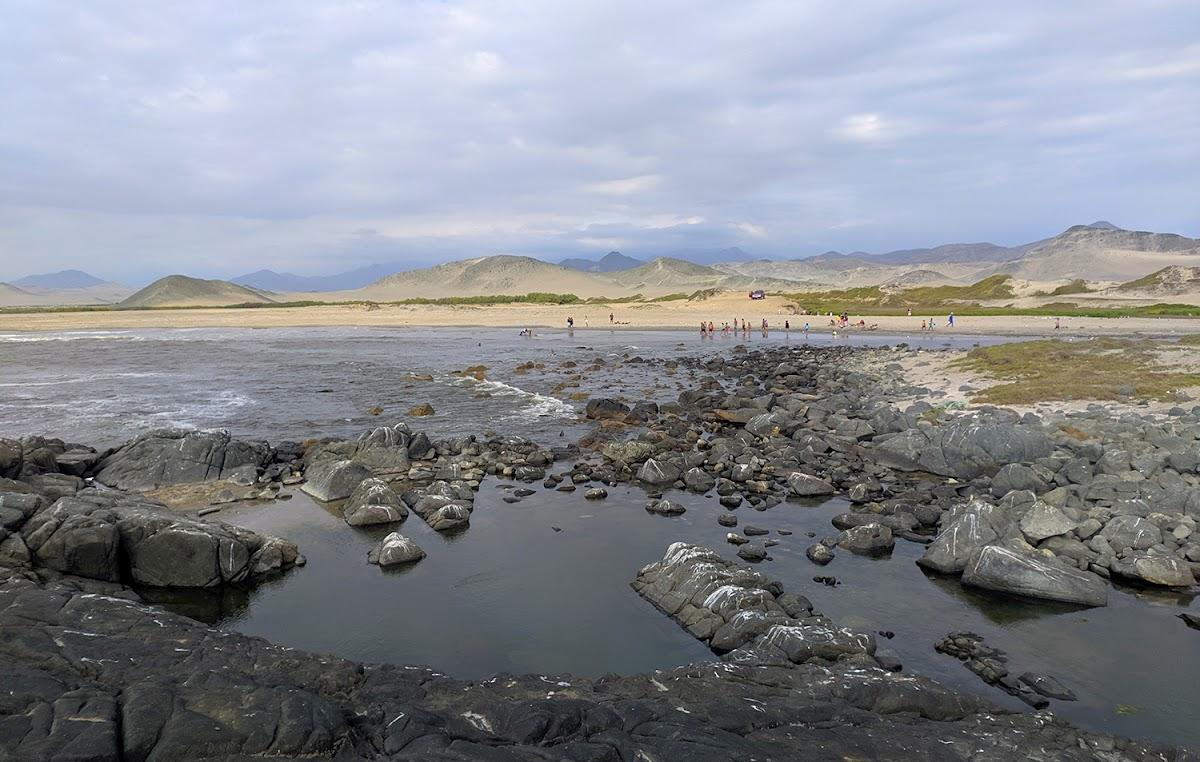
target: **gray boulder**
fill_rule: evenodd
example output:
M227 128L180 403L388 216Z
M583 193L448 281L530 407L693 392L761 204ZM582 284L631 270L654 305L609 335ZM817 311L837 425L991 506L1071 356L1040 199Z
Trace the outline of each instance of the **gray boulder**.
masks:
M354 490L343 507L343 516L346 523L352 526L367 526L402 521L408 516L408 510L401 499L387 483L377 478L366 478Z
M715 478L706 471L698 467L693 467L684 473L683 480L686 486L690 491L701 493L711 490L715 484Z
M806 548L806 556L812 562L820 566L826 565L834 560L834 553L830 548L821 543L815 543Z
M646 510L652 513L669 516L679 515L685 512L686 508L682 504L666 499L651 501L646 506Z
M373 477L371 471L361 463L329 457L320 459L308 465L305 469L305 483L301 486L304 492L321 501L330 501L348 498L363 480Z
M1173 556L1134 552L1113 561L1111 565L1112 572L1120 576L1153 585L1172 587L1188 587L1195 583L1195 578L1190 566L1185 562Z
M996 474L1002 466L1012 463L1031 463L1052 453L1052 444L1044 432L1038 427L1000 423L980 423L967 419L956 421L945 426L914 428L876 439L875 458L879 463L900 471L920 471L967 480Z
M973 553L963 572L963 584L984 589L1028 597L1092 606L1107 606L1107 583L1097 575L1064 566L1033 554L997 545L989 545Z
M804 497L831 495L836 493L835 487L828 481L803 472L796 471L791 473L787 478L789 492L792 496Z
M453 499L435 495L426 495L417 501L413 509L434 531L448 531L464 527L469 524L472 507L470 502L459 499Z
M638 481L657 486L673 484L681 476L681 469L673 463L652 458L645 461L637 474Z
M124 491L143 492L165 486L200 482L228 478L235 470L245 466L260 468L272 461L272 451L264 444L235 440L224 430L208 432L176 429L164 429L146 433L132 440L99 462L96 478L102 484Z
M121 579L120 538L116 515L89 502L68 497L63 497L28 520L22 528L22 538L36 564L62 573L113 582Z
M411 539L397 532L391 532L379 544L368 552L368 562L382 566L388 566L415 562L425 557L426 553Z
M1018 463L1010 463L1001 467L992 478L991 490L993 495L999 498L1014 490L1026 490L1038 493L1044 492L1048 486L1031 467Z
M975 500L952 511L944 522L942 530L933 542L927 546L922 557L916 561L921 567L945 574L957 574L963 571L972 555L981 548L997 540L998 536L992 527L989 518L995 507L981 501Z
M7 478L16 478L20 473L23 457L23 444L19 441L0 437L0 477Z
M113 582L120 581L158 587L210 587L239 582L257 574L282 569L300 562L295 544L222 523L190 519L174 513L161 504L116 493L83 492L78 498L64 498L30 518L22 529L22 537L36 564L70 574Z
M615 400L607 398L591 398L585 406L585 417L594 420L612 420L624 422L630 419L631 413L631 408Z
M406 475L411 465L408 449L411 439L411 432L406 424L402 423L393 427L379 427L363 433L358 439L356 451L352 459L368 468L375 476L387 479L393 479Z
M1114 550L1119 551L1123 549L1144 550L1162 542L1162 533L1157 526L1146 519L1131 515L1118 515L1111 519L1100 532L1099 536L1104 538Z
M1079 524L1069 517L1060 509L1039 500L1025 514L1018 522L1020 530L1031 543L1036 543L1048 538L1067 534L1075 530Z

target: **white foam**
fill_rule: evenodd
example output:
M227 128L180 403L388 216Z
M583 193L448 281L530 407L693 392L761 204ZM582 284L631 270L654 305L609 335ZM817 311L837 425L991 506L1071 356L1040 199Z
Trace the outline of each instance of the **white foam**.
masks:
M561 416L570 415L575 412L571 405L558 399L526 390L503 382L487 379L481 381L469 376L453 378L450 383L456 386L462 386L488 392L491 396L518 398L526 403L526 409L508 416L509 419L527 418L531 413L537 416Z

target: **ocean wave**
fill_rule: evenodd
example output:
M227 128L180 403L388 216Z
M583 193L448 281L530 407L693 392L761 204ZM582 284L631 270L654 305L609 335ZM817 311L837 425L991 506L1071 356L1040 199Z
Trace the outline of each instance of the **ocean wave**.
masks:
M575 410L570 404L556 398L529 391L506 383L489 379L480 381L472 377L453 377L449 384L487 392L492 396L515 398L522 400L525 404L525 409L505 417L505 419L522 418L532 414L539 416L564 416L574 414Z
M167 375L166 373L153 371L145 372L123 372L104 374L96 374L78 377L61 377L54 379L32 381L0 382L0 388L41 387L80 383L89 383L101 380L111 380L131 378L153 378Z
M137 338L131 331L72 331L71 332L35 333L8 333L0 334L0 342L21 343L81 341L88 340L129 340Z

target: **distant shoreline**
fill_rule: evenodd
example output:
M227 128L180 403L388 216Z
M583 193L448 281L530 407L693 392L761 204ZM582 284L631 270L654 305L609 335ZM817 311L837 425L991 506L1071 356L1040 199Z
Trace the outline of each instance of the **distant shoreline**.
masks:
M712 322L719 332L723 322L747 320L751 333L758 333L765 318L774 332L783 329L786 320L797 335L807 320L814 335L830 335L829 316L791 314L791 302L779 296L752 302L743 295L728 294L701 301L685 301L599 304L377 305L348 304L261 308L204 308L84 311L0 312L0 332L20 332L160 328L253 328L347 326L411 328L455 327L462 328L565 329L568 316L574 318L576 330L674 330L698 333L700 321ZM881 333L936 337L943 334L1046 337L1059 336L1148 336L1165 337L1200 333L1200 319L1185 317L1064 317L1055 331L1055 316L1022 314L977 316L958 314L953 330L946 327L946 312L905 315L860 315L850 312L852 323L861 320ZM921 332L922 321L932 318L937 322L933 332ZM839 335L857 335L863 328L839 329ZM616 322L608 323L611 312Z

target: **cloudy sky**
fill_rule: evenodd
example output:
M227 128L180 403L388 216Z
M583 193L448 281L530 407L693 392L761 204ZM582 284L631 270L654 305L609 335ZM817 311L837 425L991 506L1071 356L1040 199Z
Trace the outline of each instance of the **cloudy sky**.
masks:
M535 0L514 2L52 2L3 0L0 9L0 280L72 266L128 282L173 272L226 277L263 267L314 275L376 262L423 263L497 252L555 259L618 250L639 257L738 246L759 257L799 257L830 249L874 251L977 239L1012 244L1044 237L1075 223L1107 219L1125 227L1200 235L1200 9L1196 0L982 2L899 0L895 2Z

